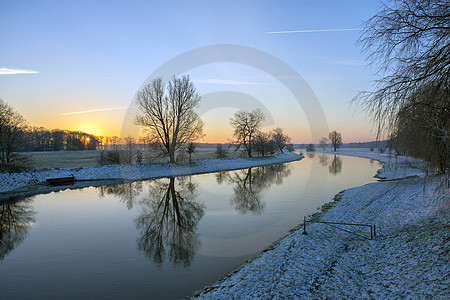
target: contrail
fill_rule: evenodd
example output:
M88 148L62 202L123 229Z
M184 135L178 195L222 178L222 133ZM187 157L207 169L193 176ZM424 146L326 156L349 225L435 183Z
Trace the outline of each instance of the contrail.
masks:
M99 112L112 111L116 110L127 109L127 107L112 107L114 108L110 108L94 109L82 111L70 112L60 114L62 115L70 115L81 114L90 113Z
M279 34L298 33L305 33L324 32L331 32L350 31L357 31L364 30L364 28L343 28L339 29L321 29L301 30L290 30L282 31L264 32L267 34Z
M20 69L4 68L0 68L0 75L7 75L24 74L35 74L40 73L39 71L24 69Z

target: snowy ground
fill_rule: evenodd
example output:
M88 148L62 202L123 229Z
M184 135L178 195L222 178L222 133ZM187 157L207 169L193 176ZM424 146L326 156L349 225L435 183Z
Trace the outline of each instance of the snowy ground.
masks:
M161 164L130 166L112 165L108 166L64 169L47 169L28 172L12 173L0 173L0 193L10 193L23 192L23 190L35 186L42 190L40 186L49 178L53 178L74 176L77 181L110 180L136 180L156 178L172 176L178 176L222 171L238 169L286 162L300 160L303 156L292 153L284 153L273 157L261 158L216 159L212 160L199 161L188 164L177 165L173 164Z
M409 157L401 156L396 156L390 153L380 153L377 151L371 151L367 148L345 148L343 149L339 149L335 152L328 149L324 151L321 149L316 152L321 152L335 154L354 156L362 157L377 160L385 163L384 167L378 171L377 178L387 180L397 179L414 176L423 176L425 167L423 163L420 160Z
M331 208L317 217L322 221L349 222L372 224L377 226L378 236L372 240L360 238L325 224L316 223L308 224L307 229L308 235L302 235L302 227L282 240L270 250L217 283L196 294L195 298L210 299L260 298L264 299L281 298L330 299L366 298L385 299L396 298L419 299L426 298L450 299L449 251L450 247L448 189L438 187L442 182L442 178L426 179L420 177L392 180L403 174L423 175L416 166L407 170L404 159L386 159L385 155L370 153L371 158L386 161L387 172L381 172L389 181L378 182L347 190L337 195L338 199ZM369 236L368 229L347 228L362 234ZM339 154L356 155L355 151L343 151Z

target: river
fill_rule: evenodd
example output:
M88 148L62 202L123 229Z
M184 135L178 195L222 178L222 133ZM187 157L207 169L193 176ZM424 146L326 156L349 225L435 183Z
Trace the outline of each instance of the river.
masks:
M0 289L3 298L106 298L110 299L131 298L171 299L183 298L233 270L249 259L253 258L300 223L304 216L316 212L319 207L328 202L341 190L375 181L373 176L381 166L379 162L363 158L308 152L304 160L289 163L218 173L143 181L107 186L68 190L21 199L0 202Z

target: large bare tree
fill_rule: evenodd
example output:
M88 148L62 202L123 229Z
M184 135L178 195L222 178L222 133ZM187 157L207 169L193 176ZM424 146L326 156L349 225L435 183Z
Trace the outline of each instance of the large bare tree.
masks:
M325 149L326 148L328 143L328 139L326 137L322 137L319 141L319 147L323 149L324 151Z
M391 0L373 17L366 24L359 41L372 64L379 65L379 72L380 78L376 83L374 91L359 93L355 99L367 109L378 126L378 135L387 134L393 136L395 141L403 141L400 146L405 153L419 157L431 162L437 162L440 166L448 164L450 129L449 123L450 87L450 2L441 0ZM428 138L415 139L417 143L404 143L408 139L424 133ZM429 151L440 151L438 160L430 159ZM406 118L413 118L414 122L406 122L412 126L405 126ZM417 151L417 147L421 147L423 151ZM432 144L440 147L427 147ZM446 157L442 162L441 157Z
M236 142L239 146L243 146L247 152L248 156L252 158L252 149L254 142L254 137L260 130L261 125L265 118L264 115L260 109L256 109L250 112L244 111L239 111L235 113L233 118L230 119L230 123L234 129L234 137L236 138Z
M356 98L364 104L365 108L369 108L380 132L394 125L397 113L406 102L411 102L411 96L418 93L423 85L432 83L439 89L441 85L448 88L450 76L450 2L439 0L390 0L380 12L366 22L365 27L359 41L363 50L368 56L370 62L375 65L380 65L379 73L382 77L376 82L375 91L371 92L362 92Z
M0 163L11 163L13 156L15 150L16 152L21 135L26 125L25 120L20 113L15 110L7 103L2 99L0 99Z
M336 131L333 131L329 133L329 137L330 143L333 147L334 151L335 151L341 146L342 142L342 134Z
M290 137L285 134L284 133L282 128L276 127L272 132L272 137L275 142L276 142L277 146L282 153L283 153L283 149L286 145L286 144L290 143L291 139Z
M141 110L142 114L137 116L136 123L144 127L148 133L153 142L160 146L162 151L169 156L169 161L175 164L175 153L182 145L198 139L203 136L203 123L200 118L194 110L199 104L201 99L189 77L185 76L178 78L174 76L166 85L161 78L156 78L140 90L137 95L136 102Z

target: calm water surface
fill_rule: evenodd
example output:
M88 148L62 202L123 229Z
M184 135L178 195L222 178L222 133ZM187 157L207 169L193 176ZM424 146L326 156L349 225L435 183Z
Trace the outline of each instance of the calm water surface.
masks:
M104 187L65 191L32 197L19 201L0 202L0 284L1 298L132 298L183 298L239 266L248 259L256 256L273 242L284 236L307 215L314 212L341 190L374 181L373 176L380 167L378 162L362 158L315 153L298 162L219 173L144 181Z

